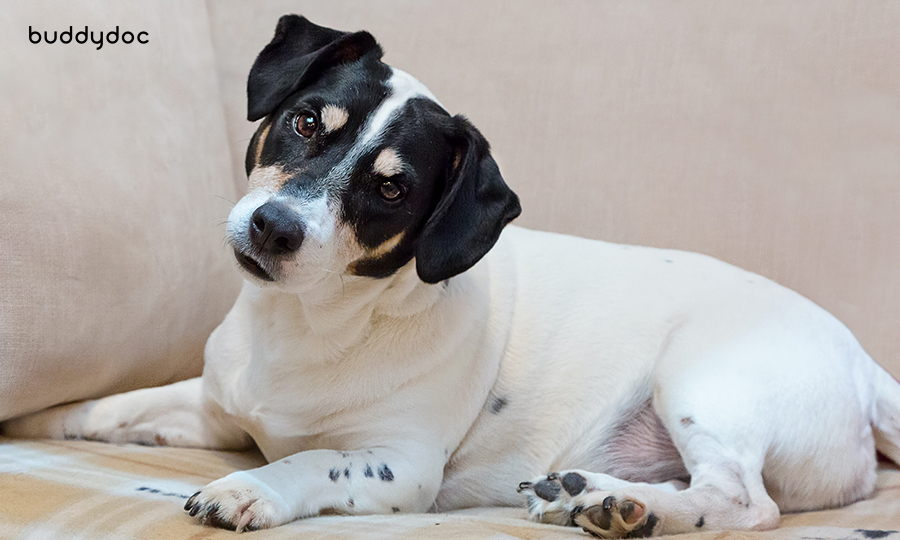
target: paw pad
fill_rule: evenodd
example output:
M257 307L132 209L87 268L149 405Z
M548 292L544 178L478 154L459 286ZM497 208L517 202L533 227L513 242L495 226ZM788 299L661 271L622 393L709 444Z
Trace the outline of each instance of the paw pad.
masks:
M572 518L575 524L582 527L585 531L595 536L603 538L630 538L647 537L652 535L657 524L658 520L654 514L648 513L643 503L630 499L620 501L611 495L604 498L601 504L588 507L584 509L579 513L573 512Z

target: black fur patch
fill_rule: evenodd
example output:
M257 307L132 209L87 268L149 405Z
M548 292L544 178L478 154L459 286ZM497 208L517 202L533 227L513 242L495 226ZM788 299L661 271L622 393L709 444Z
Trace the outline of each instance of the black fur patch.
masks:
M364 470L364 476L368 478L370 478L374 477L374 474L372 469L370 465L368 464L367 464Z
M400 512L400 508L398 507L392 507L393 514L394 513L398 513Z
M345 478L349 479L350 477L350 472L349 468L345 468L343 473Z
M337 482L340 476L340 472L339 470L335 468L331 468L329 472L329 479L333 482Z
M383 481L389 482L395 480L392 472L386 464L381 464L379 468L378 467L378 472L379 478Z
M494 414L499 414L508 404L508 400L504 397L495 397L491 404L491 412Z
M695 525L696 528L702 528L705 524L705 520L704 516L701 515Z
M298 15L285 15L280 18L271 41L256 58L249 75L247 87L248 99L248 120L255 121L267 115L289 96L314 82L325 72L337 66L355 62L367 56L378 60L383 53L373 37L366 32L347 33L319 26Z

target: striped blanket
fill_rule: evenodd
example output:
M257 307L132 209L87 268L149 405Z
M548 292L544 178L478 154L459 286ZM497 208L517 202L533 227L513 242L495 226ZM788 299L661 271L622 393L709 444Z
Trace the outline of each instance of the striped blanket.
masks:
M44 540L67 539L103 540L108 539L237 539L233 532L200 526L181 510L185 500L201 486L235 470L256 467L265 462L257 452L236 453L109 444L81 441L23 441L0 438L0 539ZM546 540L591 538L578 529L539 524L525 520L525 512L518 508L480 508L447 513L357 517L327 516L301 520L275 529L249 533L249 538L261 540L297 538L312 539L512 539ZM880 471L875 497L841 509L784 516L779 530L762 533L702 533L682 536L679 540L782 539L813 540L900 540L894 529L900 529L900 469L884 465Z

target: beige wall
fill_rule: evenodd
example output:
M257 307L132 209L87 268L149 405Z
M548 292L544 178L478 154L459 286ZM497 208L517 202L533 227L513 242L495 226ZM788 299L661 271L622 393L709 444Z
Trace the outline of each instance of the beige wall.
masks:
M900 2L793 1L789 2L537 2L305 1L251 2L218 0L208 3L237 181L243 186L243 151L254 126L245 121L245 76L257 52L268 42L279 14L297 12L320 24L346 30L369 29L386 49L386 61L415 75L429 87L452 113L466 113L491 141L505 178L523 199L522 225L614 241L687 249L707 253L762 274L803 293L844 320L876 359L900 375L900 29Z

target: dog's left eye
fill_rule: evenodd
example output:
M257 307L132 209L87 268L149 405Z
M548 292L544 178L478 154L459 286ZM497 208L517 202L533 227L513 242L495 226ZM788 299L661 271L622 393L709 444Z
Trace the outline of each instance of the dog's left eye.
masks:
M392 181L385 181L380 186L380 193L383 198L388 201L395 201L400 199L403 195L403 191L400 185Z
M296 133L305 138L311 138L317 131L318 122L314 114L308 111L304 111L297 114L294 118L293 126Z

